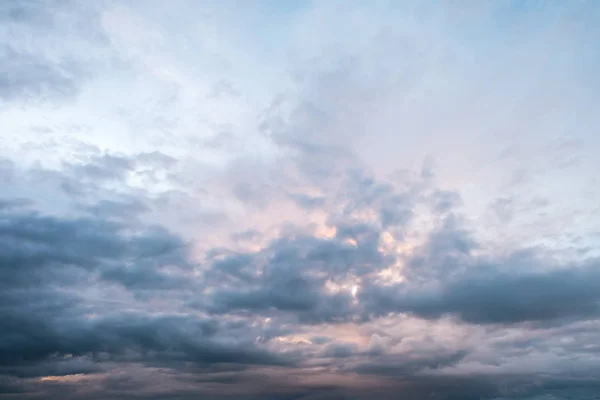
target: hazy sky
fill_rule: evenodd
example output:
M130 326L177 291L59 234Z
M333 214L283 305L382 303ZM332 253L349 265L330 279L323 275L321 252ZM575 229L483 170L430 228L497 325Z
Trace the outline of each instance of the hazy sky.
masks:
M600 3L596 1L232 1L109 1L5 0L0 2L0 399L56 399L363 400L371 399L442 400L592 400L600 397Z

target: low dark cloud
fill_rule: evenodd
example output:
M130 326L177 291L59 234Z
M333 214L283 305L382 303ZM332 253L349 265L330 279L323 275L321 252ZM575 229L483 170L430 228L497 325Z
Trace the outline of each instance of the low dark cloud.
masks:
M207 273L207 279L214 283L221 282L220 287L212 292L208 309L215 313L228 313L236 310L269 315L273 312L291 313L304 322L346 321L354 318L355 308L352 303L352 297L349 292L329 293L326 288L328 282L338 283L353 274L360 276L374 272L392 261L377 251L377 232L368 226L348 226L338 232L339 236L329 239L324 239L300 234L296 237L284 238L275 241L258 253L229 255L213 262L211 268ZM356 246L344 242L351 237L362 238Z
M3 327L0 333L0 374L24 378L57 375L87 374L103 372L103 361L139 362L151 365L192 362L197 365L228 364L251 364L282 365L291 362L284 357L253 347L253 339L238 338L235 343L219 342L219 338L232 332L243 332L244 324L232 324L214 319L165 313L154 314L143 308L136 311L121 310L118 303L111 307L108 296L114 283L131 292L150 291L151 298L160 297L159 291L170 289L185 290L190 287L188 276L193 266L186 243L162 228L150 227L138 233L127 233L127 227L115 222L92 218L62 218L9 209L0 214L0 305L0 317ZM105 291L104 299L93 301L89 297L94 290Z
M549 264L527 253L518 253L496 259L472 256L464 253L465 248L462 240L457 236L455 244L455 256L449 248L441 254L445 256L441 260L438 255L418 254L417 263L410 266L421 268L424 262L441 270L437 280L415 285L409 282L383 286L374 283L366 285L361 292L361 298L365 303L367 312L379 315L391 312L406 312L425 318L439 318L444 315L453 315L467 322L481 324L513 324L525 322L540 322L566 319L595 318L600 310L600 295L595 288L600 279L597 260L571 264ZM427 249L431 252L440 250L436 247Z
M5 209L10 209L26 207L30 206L35 203L31 200L23 198L13 198L9 199L0 199L0 210Z
M162 398L192 398L202 392L216 399L291 398L371 398L377 386L380 399L392 398L400 387L405 398L460 399L526 398L531 393L553 393L554 377L532 387L506 372L469 377L457 372L443 373L482 358L473 342L441 346L432 341L398 350L403 338L392 339L384 333L365 347L327 335L293 338L320 327L371 324L399 315L426 321L454 320L466 326L488 326L491 331L533 322L535 329L559 329L596 318L600 299L595 288L599 279L595 260L567 263L533 248L502 255L480 252L483 247L457 212L458 198L449 192L431 191L421 184L400 188L369 178L367 174L349 170L335 203L326 219L330 233L324 236L298 226L289 226L258 250L242 251L222 246L206 253L204 262L193 261L190 243L161 226L146 224L141 218L129 219L124 214L148 211L152 202L142 197L126 197L127 201L103 200L76 208L78 215L62 216L35 211L36 204L23 198L5 198L0 213L1 306L0 371L4 393L28 391L44 396L80 397L82 392L63 393L68 388L92 391L85 396L101 398L107 392L119 398L136 398L134 391L151 380L156 368L167 372L172 383ZM122 182L137 163L153 163L157 157L131 158L98 155L81 164L66 164L52 175L80 185L79 193L102 193L103 182ZM427 204L437 226L409 253L387 252L381 247L392 231L397 245L403 245L417 205ZM351 389L348 382L310 384L320 376L307 369L311 362L321 366L334 380L353 375L378 382L372 389ZM498 342L494 349L516 358L547 347L543 339L532 337L521 342ZM585 331L568 333L582 339L561 345L572 353L593 351L594 340ZM402 264L406 282L382 281L381 273ZM247 230L233 236L235 243L265 239L260 231ZM275 385L268 375L254 375L263 367L283 376ZM128 366L138 371L119 377L114 371ZM296 344L282 352L282 336ZM362 220L355 215L370 211L373 219ZM522 391L507 392L502 385L513 385ZM143 397L159 396L154 388ZM584 379L583 372L577 372L572 379ZM176 389L186 381L190 390ZM579 384L566 381L566 390Z

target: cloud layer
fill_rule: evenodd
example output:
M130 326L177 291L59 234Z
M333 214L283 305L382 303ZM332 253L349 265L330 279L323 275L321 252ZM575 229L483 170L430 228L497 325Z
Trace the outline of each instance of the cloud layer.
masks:
M204 1L87 3L49 0L32 2L6 1L0 9L0 398L285 400L364 399L501 400L594 399L600 397L600 270L598 200L598 56L596 41L600 9L594 2L448 3Z

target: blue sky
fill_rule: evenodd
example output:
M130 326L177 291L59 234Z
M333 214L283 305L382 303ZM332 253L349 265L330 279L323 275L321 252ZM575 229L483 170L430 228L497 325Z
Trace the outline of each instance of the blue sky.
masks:
M597 333L600 322L600 220L599 47L600 4L594 1L428 2L362 1L8 1L0 4L0 319L10 328L0 331L0 398L124 399L136 398L285 399L343 399L394 398L398 392L408 399L586 399L599 397L600 362Z

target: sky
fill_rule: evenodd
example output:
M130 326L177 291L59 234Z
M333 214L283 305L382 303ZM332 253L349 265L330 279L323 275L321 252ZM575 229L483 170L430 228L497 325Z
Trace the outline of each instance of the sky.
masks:
M600 80L600 3L596 1L391 1L209 0L137 1L5 0L0 3L0 399L343 400L588 400L600 398Z

